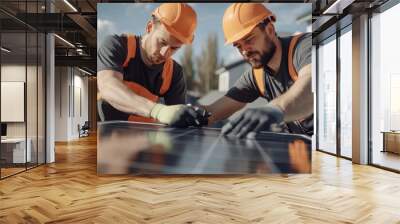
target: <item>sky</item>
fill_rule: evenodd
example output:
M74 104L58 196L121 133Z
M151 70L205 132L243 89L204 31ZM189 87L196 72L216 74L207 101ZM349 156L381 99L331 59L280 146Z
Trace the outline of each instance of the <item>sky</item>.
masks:
M99 47L105 36L112 34L132 33L138 35L143 35L145 26L155 8L159 7L159 3L97 3L98 12L97 17L97 39ZM224 40L222 28L222 19L225 9L232 3L189 3L196 12L198 21L193 44L193 51L195 56L201 53L201 48L206 42L207 38L210 33L215 33L217 36L219 57L224 59L225 65L240 60L241 56L235 48L230 45L224 45ZM275 25L278 34L282 32L286 34L290 33L310 31L310 24L312 8L311 3L263 3L277 16L277 21ZM173 57L178 62L184 50L178 50ZM310 16L308 21L297 19L305 15Z

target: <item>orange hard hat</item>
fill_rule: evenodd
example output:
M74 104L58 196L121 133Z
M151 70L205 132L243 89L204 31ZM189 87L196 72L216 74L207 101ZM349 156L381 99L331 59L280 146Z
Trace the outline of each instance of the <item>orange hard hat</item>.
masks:
M239 40L244 37L252 31L259 23L268 18L275 23L276 19L274 14L261 3L234 3L227 8L224 14L223 19L223 28L225 39L225 44L232 43Z
M188 4L182 3L164 3L159 6L152 14L161 21L169 32L176 38L183 43L186 44L192 43L197 23L196 13Z

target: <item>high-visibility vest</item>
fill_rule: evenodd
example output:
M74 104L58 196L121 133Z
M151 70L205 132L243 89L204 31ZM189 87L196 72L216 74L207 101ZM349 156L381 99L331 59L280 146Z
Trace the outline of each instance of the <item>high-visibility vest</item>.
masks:
M289 47L288 58L288 68L289 74L292 80L296 81L298 77L298 75L293 63L293 59L294 49L299 39L303 34L298 34L300 35L293 36L290 41ZM266 86L265 80L265 76L263 68L258 68L260 69L253 69L253 73L257 87L261 96L265 96Z
M164 95L169 89L171 84L173 73L173 60L169 57L165 62L163 67L162 76L162 84L159 91L159 96L152 93L147 89L141 85L137 83L130 81L124 81L124 84L136 94L154 102L158 102L160 96ZM126 68L128 67L130 61L135 58L136 50L136 35L127 35L127 56L123 64L123 67ZM128 118L129 121L144 122L157 122L154 119L131 114Z
M294 82L298 79L298 75L293 63L293 57L295 48L298 41L304 34L298 34L300 35L293 36L290 41L289 45L288 54L288 69L289 75ZM266 87L265 76L263 68L258 68L260 69L253 69L253 73L254 77L260 96L265 97ZM286 124L289 128L290 130L303 133L307 133L305 126L301 123L311 118L308 118L310 117L287 123Z

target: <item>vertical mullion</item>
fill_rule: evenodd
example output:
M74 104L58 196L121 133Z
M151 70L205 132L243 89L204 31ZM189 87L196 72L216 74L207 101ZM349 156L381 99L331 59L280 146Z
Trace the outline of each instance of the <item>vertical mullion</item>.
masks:
M341 31L337 30L336 35L337 44L336 49L337 54L336 61L337 78L336 81L336 97L337 95L336 102L336 149L336 153L338 157L341 157L341 90L340 86L341 82L341 64L340 52L341 54L340 47L340 32Z
M317 44L316 47L316 68L315 66L316 74L315 76L316 80L316 111L316 116L315 114L316 124L315 130L316 138L316 148L318 151L319 147L319 109L319 71L319 44Z
M44 132L43 136L44 142L44 164L48 163L47 162L47 153L48 149L47 148L48 143L47 142L47 123L48 125L47 118L47 81L48 75L47 62L47 47L48 41L47 39L49 34L46 31L44 34L44 57L43 55L44 61L44 69L41 70L45 72L41 74L45 76L42 79L42 82L44 82L44 98L43 103L44 101L44 107L42 107L42 109L44 108ZM45 10L47 14L47 4Z
M47 162L47 150L48 152L47 145L48 145L47 140L47 123L48 125L47 118L47 91L48 93L47 86L48 71L47 66L47 53L48 35L49 35L47 31L45 31L44 34L44 57L43 55L44 61L44 70L42 68L42 77L43 77L43 71L44 71L44 78L43 78L42 79L42 83L44 80L44 137L43 135L44 143L44 164L48 163ZM44 2L45 6L45 13L49 13L48 12L49 5L50 3L46 1Z
M372 12L368 10L367 29L367 45L368 49L367 56L367 67L368 65L367 74L367 84L368 86L367 105L368 110L367 115L368 119L367 130L368 135L367 139L368 143L368 149L367 164L373 164L373 159L372 138L372 87L372 82L371 84L372 76L372 66L371 62L372 48L372 40L371 42L372 36L371 22L372 16Z
M70 67L67 67L67 72L68 76L67 81L68 79L68 118L71 117L71 84L72 86L71 81L71 72L68 68Z
M27 137L27 127L28 123L27 114L27 89L28 85L27 84L28 78L27 74L28 70L27 68L28 64L28 49L27 51L28 45L28 27L26 23L25 24L25 83L24 94L25 98L24 103L24 110L25 130L25 170L27 170L27 150L28 146ZM27 0L25 0L25 21L27 21Z
M75 74L74 67L71 67L72 72L71 76L72 80L72 86L71 90L72 98L71 97L72 101L72 110L73 120L75 117L75 91L74 92L75 88Z
M60 72L60 75L58 77L59 83L58 81L59 87L59 99L60 105L59 103L60 118L62 117L62 79L63 75L62 74L64 73Z
M39 108L38 110L39 104L39 87L38 83L39 79L38 80L39 74L38 68L39 66L39 31L37 31L36 34L36 58L37 56L36 65L36 166L40 165L39 164L39 136L38 138L39 132ZM36 12L38 16L39 14L39 9L38 4L39 6L39 0L37 0L36 3Z

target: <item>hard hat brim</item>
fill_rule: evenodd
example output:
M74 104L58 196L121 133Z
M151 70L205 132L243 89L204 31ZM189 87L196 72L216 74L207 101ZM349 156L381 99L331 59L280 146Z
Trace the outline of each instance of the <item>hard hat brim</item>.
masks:
M190 38L185 37L170 26L168 24L161 20L162 23L168 32L174 37L184 44L191 44L194 38L193 34Z
M239 32L230 38L225 41L225 45L227 45L237 41L241 39L250 33L258 24L254 24L256 25L250 26L248 27Z

